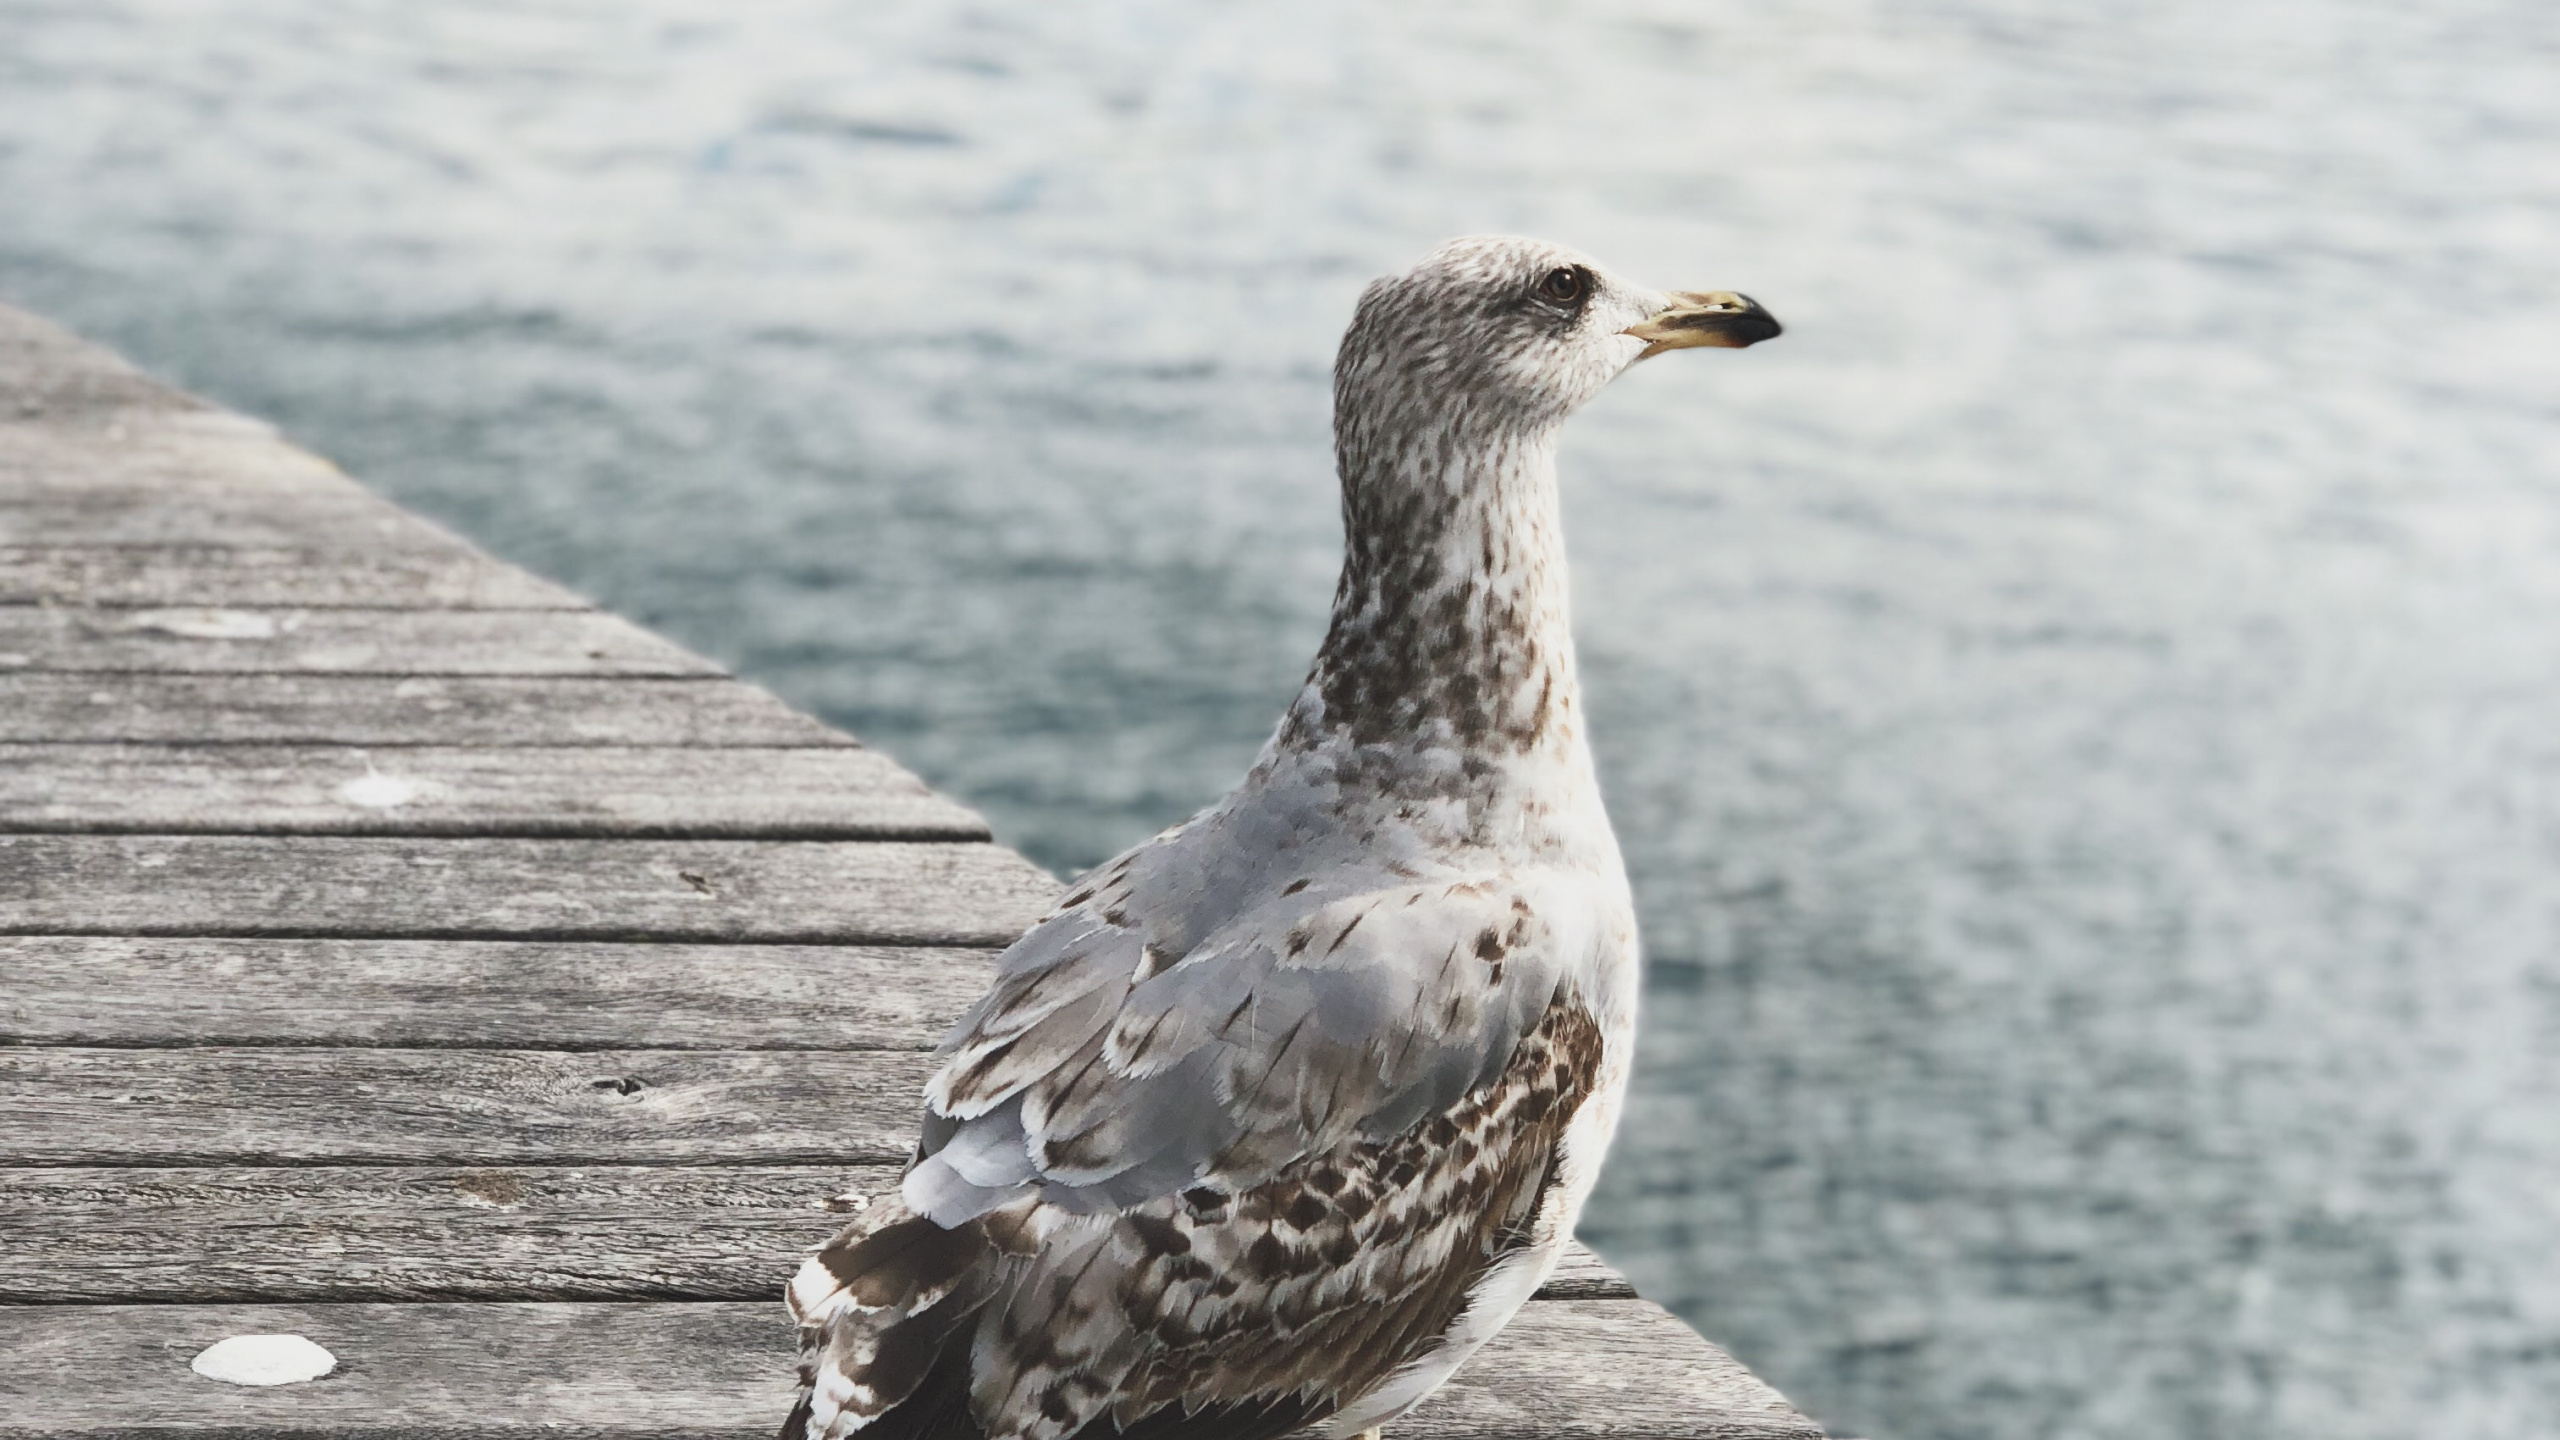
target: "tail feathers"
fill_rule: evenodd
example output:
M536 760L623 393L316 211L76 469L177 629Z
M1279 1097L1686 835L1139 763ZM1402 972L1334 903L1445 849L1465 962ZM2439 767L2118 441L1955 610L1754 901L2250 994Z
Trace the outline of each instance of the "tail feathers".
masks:
M801 1327L801 1395L780 1440L890 1440L914 1427L886 1423L931 1375L950 1371L956 1350L962 1402L956 1415L937 1417L934 1433L977 1437L965 1409L967 1323L987 1300L995 1251L978 1221L945 1230L892 1197L875 1202L867 1214L805 1262L786 1290L786 1303Z

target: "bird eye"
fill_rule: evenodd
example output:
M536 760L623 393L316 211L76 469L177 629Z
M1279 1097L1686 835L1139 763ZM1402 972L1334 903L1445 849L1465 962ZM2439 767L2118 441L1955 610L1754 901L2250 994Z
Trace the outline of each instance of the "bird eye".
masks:
M1588 278L1579 267L1560 267L1549 272L1538 285L1538 292L1544 299L1563 304L1574 304L1582 300L1587 292Z

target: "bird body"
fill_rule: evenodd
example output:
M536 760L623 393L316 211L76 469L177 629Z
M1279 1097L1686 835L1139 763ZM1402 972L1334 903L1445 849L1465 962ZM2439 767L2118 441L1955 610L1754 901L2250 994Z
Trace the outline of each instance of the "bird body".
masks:
M1002 956L995 985L945 1041L916 1157L899 1188L803 1266L787 1295L802 1331L804 1391L785 1440L1194 1440L1356 1434L1395 1418L1428 1395L1529 1298L1561 1254L1614 1129L1634 1043L1638 955L1632 904L1581 722L1555 486L1554 434L1563 417L1643 353L1767 338L1777 327L1740 296L1667 296L1617 281L1575 253L1529 240L1459 240L1365 293L1336 367L1336 430L1347 553L1329 632L1308 679L1245 780L1218 804L1098 868Z

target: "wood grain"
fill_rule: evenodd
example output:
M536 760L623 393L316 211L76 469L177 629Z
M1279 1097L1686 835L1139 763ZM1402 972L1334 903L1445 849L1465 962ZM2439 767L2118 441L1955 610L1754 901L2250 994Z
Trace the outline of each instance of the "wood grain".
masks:
M0 548L0 603L120 607L287 607L451 609L588 609L589 603L563 588L456 544L450 551L391 552L264 548L89 546Z
M1007 849L968 843L445 839L354 837L0 835L0 934L44 934L712 941L1002 946L1043 915L1060 888L1053 879Z
M598 612L499 612L327 609L188 608L184 609L0 606L0 670L196 673L318 673L426 675L714 676L720 667L611 615Z
M172 1419L237 1440L319 1436L507 1440L563 1435L600 1440L767 1440L790 1402L792 1338L788 1321L773 1303L531 1303L0 1307L0 1438L139 1436ZM1444 1391L1396 1426L1397 1440L1820 1440L1820 1430L1735 1362L1646 1301L1561 1301L1527 1307ZM231 1334L300 1333L333 1352L339 1369L317 1382L256 1389L210 1383L187 1369L193 1354Z
M745 946L0 936L0 1045L290 1045L574 1049L920 1049L934 1044L993 978L992 950L770 945Z
M900 1169L893 1165L826 1168L731 1166L606 1166L149 1168L141 1167L0 1169L0 1206L10 1243L0 1247L0 1303L151 1303L601 1299L771 1300L802 1257L850 1221L860 1202L895 1191ZM1576 1245L1541 1294L1545 1298L1629 1297L1634 1292L1596 1256Z
M0 832L217 833L967 840L991 838L980 816L934 793L896 763L873 751L853 747L773 749L494 749L230 746L0 745Z
M0 672L0 741L239 743L255 741L357 745L538 746L610 745L706 747L851 745L851 738L791 709L767 691L740 682L698 679L92 674Z
M8 1115L8 1159L19 1165L143 1165L409 1164L426 1165L749 1164L842 1165L898 1162L906 1157L932 1056L921 1051L546 1051L422 1049L21 1047L0 1050L0 1114Z

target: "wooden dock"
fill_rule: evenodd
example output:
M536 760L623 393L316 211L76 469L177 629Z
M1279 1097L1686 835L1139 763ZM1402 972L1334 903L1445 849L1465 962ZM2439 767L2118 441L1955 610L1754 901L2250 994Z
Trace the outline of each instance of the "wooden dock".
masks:
M778 1287L853 1202L895 1182L936 1037L983 985L992 958L1060 887L895 763L690 654L385 502L260 424L181 395L50 324L0 306L0 1437L693 1437L762 1440L788 1408L792 1337ZM1585 1253L1446 1391L1394 1433L1485 1440L1562 1436L1820 1440L1783 1399ZM189 1361L226 1336L303 1334L337 1358L321 1380L252 1389L194 1374Z

